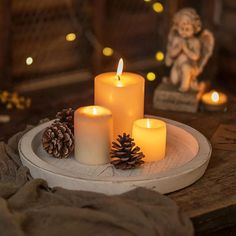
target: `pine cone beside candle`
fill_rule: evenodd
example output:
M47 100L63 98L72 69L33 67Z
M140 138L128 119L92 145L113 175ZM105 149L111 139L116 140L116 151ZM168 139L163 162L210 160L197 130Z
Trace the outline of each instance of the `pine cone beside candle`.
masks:
M65 124L69 127L74 134L74 109L70 108L66 108L68 109L64 109L56 114L56 117L58 121Z
M135 146L134 139L131 138L129 134L124 133L123 135L118 135L117 142L112 142L111 155L112 160L111 162L115 167L115 168L124 170L129 169L133 169L142 165L145 162L141 159L146 156L141 152L139 147Z
M70 154L74 149L74 137L72 132L71 129L69 129L67 125L57 121L58 122L54 122L51 126L47 127L43 134L42 139L43 148L47 151L47 153L56 158L68 158Z

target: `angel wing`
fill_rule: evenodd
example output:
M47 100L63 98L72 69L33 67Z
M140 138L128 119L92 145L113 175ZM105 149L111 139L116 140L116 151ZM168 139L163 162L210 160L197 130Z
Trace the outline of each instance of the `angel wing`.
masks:
M170 51L172 50L172 43L174 38L177 34L176 29L173 27L172 27L169 32L168 37L167 48L165 58L165 62L166 66L171 66L173 64L173 60L170 55Z
M207 63L209 59L213 52L214 46L214 42L215 42L213 34L208 30L204 30L199 37L201 44L201 52L199 62L199 71L202 71L204 67Z

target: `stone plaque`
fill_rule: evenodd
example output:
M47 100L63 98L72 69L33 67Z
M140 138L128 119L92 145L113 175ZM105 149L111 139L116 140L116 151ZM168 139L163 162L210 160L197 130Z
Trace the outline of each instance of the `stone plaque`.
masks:
M155 89L153 99L153 104L154 108L165 110L175 111L196 112L197 112L199 104L199 102L197 98L197 92L193 91L186 92L184 93L177 90L179 89L171 84L168 84L162 83Z

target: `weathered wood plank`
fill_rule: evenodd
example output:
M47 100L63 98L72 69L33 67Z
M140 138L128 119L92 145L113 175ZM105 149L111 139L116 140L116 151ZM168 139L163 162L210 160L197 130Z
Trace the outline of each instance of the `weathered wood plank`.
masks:
M236 31L235 23L233 22L236 22L236 11L224 11L222 15L222 19L220 24L221 24L224 29L233 33L235 33Z
M59 51L59 52L55 50L52 54L42 53L45 51L41 52L33 51L24 57L23 55L14 58L13 63L12 74L17 77L15 78L22 76L22 75L27 76L41 74L46 74L52 72L59 72L66 71L66 69L79 68L79 66L83 63L81 59L82 58L79 58L78 54L73 53L73 50L67 50ZM27 56L32 56L34 60L33 64L29 66L26 65L25 60Z
M4 0L0 1L0 89L10 87L11 83L10 74L11 74L10 70L11 62L11 2L8 0Z
M228 236L232 235L233 236L236 231L236 206L230 206L223 209L220 209L213 212L208 213L202 216L193 218L192 220L194 225L196 235L203 236L201 235L214 236Z
M236 223L235 216L236 218L236 184L235 180L236 166L236 152L212 149L213 151L209 166L204 176L197 182L191 186L179 191L172 193L168 195L180 205L188 214L192 219L199 235L203 235L202 233L209 232L209 235L225 235L223 234L216 234L215 231L226 228L231 227L233 228ZM236 124L236 98L230 96L229 111L225 113L184 113L157 110L153 109L151 105L146 106L146 113L155 114L180 121L185 123L200 131L209 139L211 138L217 128L221 123L230 124Z
M235 181L236 165L236 159L234 158L236 153L227 151L219 150L213 150L212 156L210 161L209 166L204 176L197 182L188 188L174 193L170 194L170 197L174 199L185 211L187 211L190 217L196 217L221 209L228 207L232 205L236 205L236 185Z
M104 42L104 27L106 16L106 0L101 0L99 1L93 0L93 4L95 11L94 10L93 21L92 19L93 25L94 35L91 35L91 39L93 42L93 46L94 48L92 57L93 71L95 74L99 72L97 71L100 71L103 63L103 55L101 54L102 48L102 46Z
M63 0L58 0L52 1L44 0L40 0L40 2L37 0L29 0L31 1L25 0L11 0L12 2L12 9L13 13L21 13L21 14L25 12L26 13L34 11L51 10L55 10L55 8L61 7L65 7L66 3L65 2L67 1Z
M232 8L236 9L236 1L234 0L223 0L222 2L225 7Z

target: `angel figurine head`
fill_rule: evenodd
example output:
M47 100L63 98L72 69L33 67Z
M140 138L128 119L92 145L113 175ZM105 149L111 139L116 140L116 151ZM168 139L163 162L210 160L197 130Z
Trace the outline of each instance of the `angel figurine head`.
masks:
M197 77L202 71L212 53L214 45L214 38L211 32L207 30L202 30L202 24L199 16L195 10L191 8L186 8L179 10L175 15L173 19L173 24L170 30L168 37L168 42L167 49L166 58L165 62L167 66L171 66L171 69L169 81L174 85L178 85L180 91L185 92L191 89L198 90L199 86L197 79Z
M173 28L175 28L180 36L184 38L189 38L193 36L195 34L201 31L202 24L199 16L194 9L189 8L185 8L176 13L175 17L174 15L173 24Z

